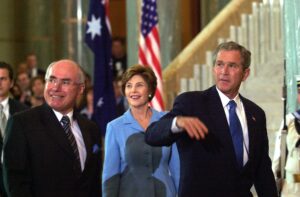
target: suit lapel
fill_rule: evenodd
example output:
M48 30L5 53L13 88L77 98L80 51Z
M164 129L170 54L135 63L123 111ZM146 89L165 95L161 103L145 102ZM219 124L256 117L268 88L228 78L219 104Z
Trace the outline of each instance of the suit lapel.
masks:
M62 149L71 157L75 159L75 157L70 144L64 131L61 125L51 108L46 104L45 103L42 107L43 113L41 113L42 115L41 120L43 125L45 125L45 131L53 140L57 142Z
M144 130L137 122L134 118L132 114L131 115L131 111L130 109L128 110L124 113L123 123L126 125L130 125L128 126L131 127L133 130L143 132L141 131L145 131Z
M15 113L17 112L16 106L13 100L9 98L8 102L9 104L9 116L11 116Z
M249 105L249 103L241 96L242 101L245 109L245 111L247 122L248 131L249 143L249 149L248 162L251 161L254 155L253 154L254 146L255 132L256 118L253 114L252 109Z

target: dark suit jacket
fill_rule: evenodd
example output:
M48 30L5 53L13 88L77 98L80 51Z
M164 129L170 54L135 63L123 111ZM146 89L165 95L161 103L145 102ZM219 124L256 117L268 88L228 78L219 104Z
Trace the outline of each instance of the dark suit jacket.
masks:
M8 105L9 103L9 112L10 116L11 116L17 113L18 112L25 111L23 110L30 109L27 106L14 99L9 98Z
M9 98L8 102L9 108L9 116L11 116L19 112L23 111L29 108L18 101L10 98ZM5 193L3 182L2 164L1 162L0 164L0 196L4 197L6 196ZM2 150L3 144L3 140L1 137L0 142L0 159L2 156Z
M251 101L241 96L242 101L244 106L247 120L249 136L249 160L241 171L238 169L235 157L234 149L225 113L219 96L215 86L214 86L203 92L191 92L185 93L177 97L172 110L159 121L149 126L146 132L146 143L156 146L169 145L176 141L180 156L181 168L181 173L179 191L179 197L248 197L252 196L250 189L254 183L257 192L260 197L272 197L277 196L275 183L273 174L271 170L271 161L268 155L268 141L266 129L266 120L264 111ZM190 139L185 132L175 134L170 131L173 118L178 115L187 116L195 116L204 122L208 128L209 133L205 139L199 141Z
M46 72L44 72L46 71L40 68L36 68L37 70L37 76L39 76L43 78L44 77ZM31 74L33 73L29 72L28 74L30 78L33 78Z
M6 190L10 196L15 197L25 196L50 197L82 197L101 196L101 184L100 180L101 162L101 141L98 128L94 123L76 114L73 115L77 121L81 131L86 148L87 156L83 172L76 171L73 167L76 160L71 147L62 127L51 108L47 104L39 106L18 114L9 119L7 126L7 136L4 143L4 178Z

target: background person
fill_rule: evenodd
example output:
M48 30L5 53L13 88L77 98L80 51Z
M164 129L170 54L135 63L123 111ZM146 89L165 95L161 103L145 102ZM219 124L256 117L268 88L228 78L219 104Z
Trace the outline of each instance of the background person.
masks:
M19 72L21 73L17 73L16 82L21 89L21 95L19 101L29 107L31 107L31 104L30 100L31 96L30 85L30 80L29 76L27 72Z
M115 97L116 103L116 113L117 117L121 116L126 110L127 112L128 106L129 108L128 103L125 96L123 95L122 90L122 77L118 77L114 79L113 84Z
M43 77L45 76L45 71L43 69L39 68L38 69L37 57L35 53L30 53L28 54L27 54L26 58L26 62L28 69L28 74L29 78L33 78L38 76Z
M126 71L127 67L127 57L126 53L125 42L124 38L119 37L116 37L112 38L112 54L113 70L113 74L114 78L118 77L122 77L122 74Z
M287 131L286 142L287 152L287 156L285 166L285 171L281 174L285 173L285 180L277 185L279 190L281 193L281 197L300 197L300 110L298 110L286 116ZM277 136L275 144L275 148L273 161L272 166L273 171L277 180L284 177L279 177L280 171L281 149L281 132L284 124L282 124ZM298 92L297 101L300 105L300 76L297 76L297 86Z
M13 75L14 77L12 66L5 62L0 62L0 159L2 156L3 140L6 134L5 130L8 118L14 114L25 110L29 107L27 107L16 100L9 97L9 93L14 84L14 82ZM3 182L2 163L2 159L1 158L0 164L0 196L3 197L7 196L4 187Z
M30 87L32 95L31 96L31 107L35 107L44 104L45 101L43 93L44 93L45 83L45 82L44 78L38 76L31 79L31 85Z

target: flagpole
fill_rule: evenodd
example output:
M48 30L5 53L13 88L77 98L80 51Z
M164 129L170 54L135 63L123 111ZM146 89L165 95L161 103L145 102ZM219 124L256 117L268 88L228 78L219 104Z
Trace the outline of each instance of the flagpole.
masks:
M82 0L77 0L77 11L76 15L77 19L77 60L79 64L80 65L84 67L87 65L83 65L82 56L82 50L83 52L82 45L82 38L83 40L82 31Z

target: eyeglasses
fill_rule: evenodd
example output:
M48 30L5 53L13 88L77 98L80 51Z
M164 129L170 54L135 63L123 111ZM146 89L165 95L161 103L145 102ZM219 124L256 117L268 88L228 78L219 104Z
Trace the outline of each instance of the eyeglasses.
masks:
M60 85L64 87L69 87L73 85L79 85L83 84L81 83L74 82L69 79L63 79L53 78L49 78L45 80L47 81L47 82L52 85Z

